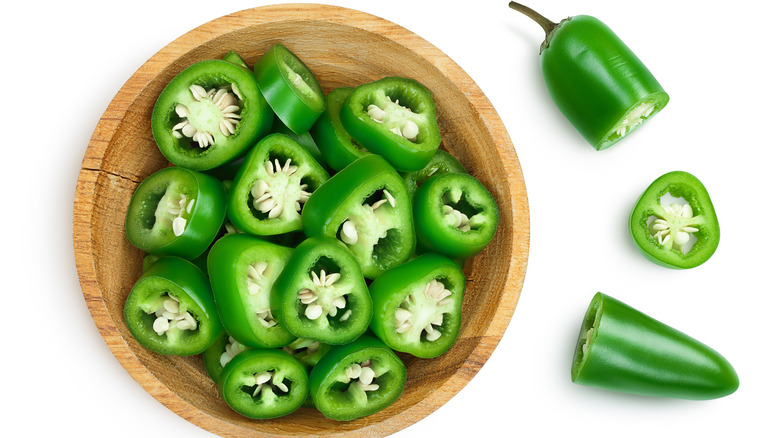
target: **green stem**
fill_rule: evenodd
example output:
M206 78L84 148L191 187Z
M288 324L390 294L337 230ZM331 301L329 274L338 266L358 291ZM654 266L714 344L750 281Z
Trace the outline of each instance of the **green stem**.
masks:
M553 22L530 8L513 1L510 1L509 6L511 8L522 13L528 17L532 19L542 27L548 37L558 24Z

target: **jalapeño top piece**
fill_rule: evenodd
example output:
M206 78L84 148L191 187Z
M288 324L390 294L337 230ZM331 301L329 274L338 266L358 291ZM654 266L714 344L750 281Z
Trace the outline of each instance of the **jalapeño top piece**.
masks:
M297 134L302 134L308 131L317 119L325 111L325 97L321 87L315 76L301 60L287 48L280 44L275 44L255 63L254 72L260 89L276 115L288 127Z
M302 146L290 137L282 134L271 134L260 141L247 155L237 173L228 195L227 213L231 222L238 230L255 235L277 235L302 229L300 210L312 192L328 179L328 174Z
M669 97L650 71L610 28L594 17L583 15L573 17L554 23L525 6L512 2L508 6L525 14L542 26L546 33L546 38L541 48L541 70L552 99L571 123L596 150L606 149L623 138L646 120L661 111L669 101Z
M189 259L193 259L204 253L219 231L225 215L226 197L222 184L214 178L198 172L179 167L167 167L149 176L137 187L130 201L125 222L126 233L129 241L135 246L148 253L159 255L174 255Z
M388 77L374 82L358 86L346 100L341 112L341 121L348 134L371 152L382 156L395 168L400 171L415 171L423 168L438 149L441 139L436 117L435 105L432 96L427 88L415 80L399 77Z
M358 158L369 153L365 148L361 146L346 132L341 121L340 112L344 102L355 88L343 87L332 90L326 97L326 110L311 129L311 136L319 147L326 162L332 169L339 171Z
M160 151L172 164L196 170L208 170L226 163L240 155L270 130L273 117L273 112L262 95L251 72L230 62L219 60L208 60L196 63L178 74L165 88L157 99L152 115L152 132Z
M598 292L593 298L583 320L572 363L571 378L574 383L611 390L642 395L697 400L713 399L729 395L738 389L740 379L731 364L720 354L711 348L683 333L658 321L618 300Z
M365 277L376 278L379 274L404 262L413 254L416 241L410 199L400 175L381 156L370 154L356 160L328 180L314 192L304 206L302 213L304 231L308 237L325 236L338 238L345 243L355 256Z
M684 269L695 267L703 263L713 255L719 243L719 225L715 211L706 188L695 176L683 171L674 171L661 176L650 185L638 200L630 218L629 228L633 241L647 258L658 264L666 267ZM668 204L662 204L662 197L667 194L678 201Z

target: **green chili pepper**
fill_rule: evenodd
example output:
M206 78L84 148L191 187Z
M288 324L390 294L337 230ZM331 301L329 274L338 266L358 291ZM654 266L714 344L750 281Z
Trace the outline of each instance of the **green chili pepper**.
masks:
M142 274L131 290L124 307L124 317L131 335L146 349L162 354L183 356L199 354L206 350L220 333L221 326L208 278L192 263L177 257L166 256L159 259Z
M368 150L385 158L392 166L400 171L414 171L424 168L438 148L441 141L441 137L436 118L435 104L428 89L415 80L398 77L388 77L374 82L358 86L347 98L340 113L341 121L348 134Z
M456 341L460 326L462 300L465 289L465 277L458 265L450 259L435 253L428 253L420 256L400 266L386 272L372 282L369 288L374 304L374 313L371 323L371 329L385 344L394 350L408 353L423 358L430 358L439 356L448 350Z
M302 146L286 135L278 134L271 134L260 141L247 155L234 180L228 196L227 214L233 226L244 232L257 235L276 235L302 229L301 208L313 191L326 181L329 175Z
M158 98L152 114L152 133L162 154L173 164L195 170L206 170L215 168L229 162L243 153L269 131L273 118L273 112L262 95L251 72L230 62L219 60L207 60L192 65L176 76L165 88Z
M315 191L304 205L302 215L304 231L308 237L325 236L337 238L345 243L355 256L365 277L374 279L381 273L406 261L414 251L416 241L409 196L399 174L380 156L371 154L358 159L333 176Z
M148 253L159 255L174 255L193 260L206 250L217 234L222 224L226 207L226 195L221 183L213 177L194 171L178 167L167 167L149 176L137 187L130 201L125 222L125 230L130 243Z
M347 421L373 414L391 405L402 393L406 379L406 369L403 363L394 352L373 336L365 335L352 343L334 347L315 365L310 374L310 393L317 409L329 418L341 421Z
M594 17L583 15L568 18L556 24L524 6L510 1L510 7L534 19L546 31L546 38L541 48L541 70L552 99L571 123L596 150L606 149L623 138L645 121L662 110L669 101L669 96L648 69L630 49L603 23Z
M489 191L475 178L465 173L450 173L433 177L422 184L415 194L413 208L416 229L419 243L444 255L455 258L466 258L474 256L490 243L497 229L498 219L498 209Z
M222 372L227 363L235 357L239 353L248 349L248 347L236 341L228 333L223 330L221 333L208 349L204 351L202 355L204 367L211 378L215 383L218 382Z
M226 365L219 379L219 389L223 398L230 408L244 416L254 419L266 419L280 417L291 413L300 407L308 396L308 377L305 368L298 360L286 353L278 350L247 350L239 354Z
M355 88L343 87L332 90L326 97L326 110L313 126L311 130L311 135L322 151L325 160L332 169L339 171L358 158L369 153L365 148L361 146L347 133L342 124L340 114L343 104Z
M720 234L717 217L706 187L694 176L684 171L674 171L661 176L652 183L638 200L630 217L629 229L634 243L647 258L662 266L681 269L693 268L703 263L711 257L718 246ZM682 203L662 204L662 197L667 194Z
M276 44L255 63L254 70L260 89L278 118L295 133L302 134L308 131L317 119L325 111L325 97L320 85L316 78L306 65L294 54L281 44Z
M246 234L228 234L217 241L209 252L207 264L210 278L218 311L225 329L236 341L253 348L274 348L284 346L295 340L295 336L279 325L276 317L271 313L270 298L272 285L292 254L292 249L270 243Z
M319 236L307 239L295 249L289 261L274 284L271 299L271 311L289 332L299 337L334 345L352 342L365 332L371 319L372 309L371 299L361 269L350 250L340 241L330 237Z
M572 368L572 381L579 384L617 391L651 396L699 400L723 397L736 391L739 385L739 379L734 369L724 357L706 345L652 318L621 302L602 293L596 293L585 315L576 348Z
M425 167L418 171L402 173L403 180L412 198L416 191L421 184L431 178L440 175L450 173L468 173L457 159L445 151L440 149L434 155Z

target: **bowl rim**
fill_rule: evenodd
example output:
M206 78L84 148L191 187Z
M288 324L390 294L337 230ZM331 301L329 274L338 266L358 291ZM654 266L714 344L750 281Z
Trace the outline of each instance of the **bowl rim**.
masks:
M99 175L110 171L102 168L108 149L128 110L127 102L133 102L156 76L173 60L180 58L195 48L225 34L258 25L299 20L324 22L352 27L379 35L402 45L428 62L461 88L476 114L485 125L508 175L508 207L513 212L510 231L511 241L501 243L511 254L506 282L500 296L495 315L462 366L439 387L422 400L399 415L349 431L340 432L339 436L389 435L413 424L430 414L452 398L473 378L498 345L516 308L525 276L529 251L530 231L527 195L520 164L508 133L491 103L471 78L449 57L429 42L403 27L371 14L339 6L301 3L260 6L231 13L205 23L182 35L157 52L134 73L116 94L101 117L88 144L78 176L73 213L73 245L78 277L87 306L101 335L111 351L125 369L150 395L179 416L208 431L223 436L246 436L248 431L240 426L209 415L179 396L155 377L135 355L112 320L102 292L93 255L92 227L95 210ZM252 436L277 437L290 435L251 431Z

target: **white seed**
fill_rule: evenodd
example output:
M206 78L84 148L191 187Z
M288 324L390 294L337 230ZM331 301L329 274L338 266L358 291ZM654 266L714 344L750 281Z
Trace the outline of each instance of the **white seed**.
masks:
M687 233L694 233L699 231L699 229L694 227L686 226L687 227L683 227L681 230Z
M382 199L378 201L371 205L371 209L374 210L375 210L381 206L383 204L387 202L387 199Z
M693 216L693 212L691 206L687 203L682 206L681 213L681 217L686 218L692 218Z
M266 161L264 165L265 167L266 172L269 176L273 176L275 174L273 164L271 161Z
M166 332L169 328L169 320L166 318L161 316L161 317L156 318L153 324L153 330L159 335L161 335Z
M256 385L262 385L265 383L269 382L273 376L270 372L266 371L266 372L255 374L255 377Z
M283 206L279 204L276 204L268 213L269 220L270 219L272 219L280 217L283 210Z
M681 232L677 232L674 239L674 243L681 246L687 243L690 239L690 235L686 232L680 231Z
M351 366L345 369L345 376L349 379L355 379L359 377L361 372L361 368L360 364L354 363Z
M351 315L352 311L353 310L349 309L345 311L339 319L340 322L346 321Z
M342 309L346 307L346 300L343 295L339 297L337 297L332 300L332 305L337 309Z
M392 208L396 206L395 198L385 189L383 189L383 193L385 197L388 201Z
M185 105L181 104L177 104L175 108L175 112L176 112L178 116L183 118L188 116L189 112L187 107ZM174 130L176 129L175 127Z
M256 207L256 209L263 213L267 213L271 211L273 208L277 206L277 202L272 198L267 198L262 201L255 204L258 204L254 206Z
M286 392L289 390L287 386L282 382L280 382L275 385L278 389L279 389L284 392Z
M184 232L187 221L187 220L181 217L176 217L173 221L172 226L174 235L178 237L179 236L181 236Z
M326 276L323 283L323 286L327 286L325 287L331 286L340 279L340 273L333 273L331 274Z
M361 367L360 374L358 378L361 384L366 385L371 384L375 376L375 373L373 369L369 367Z
M358 241L358 235L357 230L355 225L352 221L348 220L343 223L342 228L340 235L341 240L345 243L349 245L355 245Z
M426 331L426 339L431 342L435 341L441 337L441 334L438 330L434 329L430 330L432 331Z
M408 310L400 307L396 309L395 315L395 319L396 323L401 323L411 319L412 315L412 313Z
M411 141L416 141L417 136L419 133L419 128L415 122L408 120L405 124L402 130L402 135L407 139Z
M198 132L191 124L187 123L185 125L181 127L182 134L187 137L191 138Z
M310 304L312 305L308 305L305 311L305 315L308 319L313 320L317 319L318 318L322 315L323 311L322 307L320 305L314 304Z
M237 86L235 84L231 83L231 89L233 93L239 100L243 100L243 97L239 91Z
M174 314L178 313L179 311L179 306L178 302L172 299L167 299L163 302L163 306L165 310Z
M196 101L200 101L203 98L207 96L207 93L205 89L201 86L196 84L192 84L189 88L192 94Z
M379 389L379 385L377 384L370 384L363 387L361 388L365 391L375 391Z
M377 106L373 104L370 104L367 109L367 113L371 119L377 122L381 122L384 120L385 112Z

